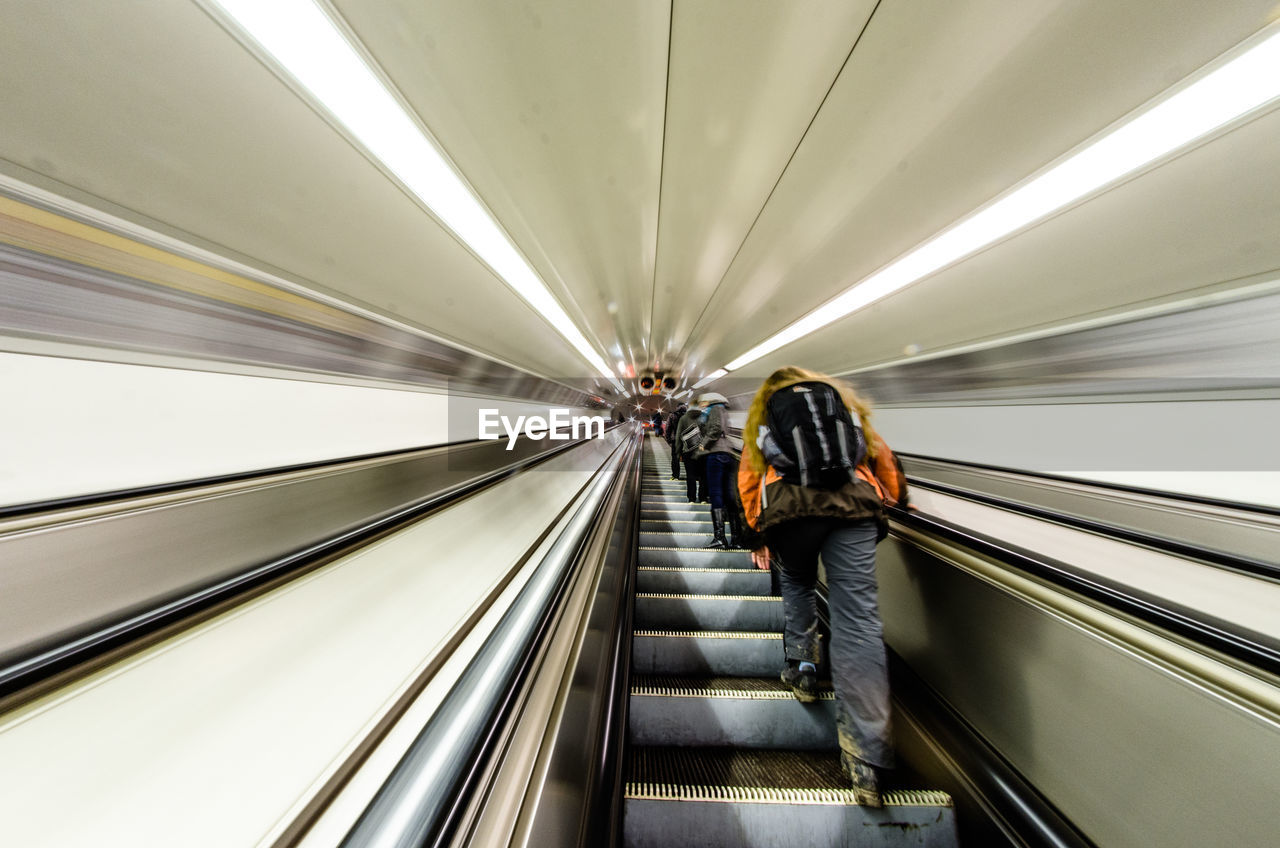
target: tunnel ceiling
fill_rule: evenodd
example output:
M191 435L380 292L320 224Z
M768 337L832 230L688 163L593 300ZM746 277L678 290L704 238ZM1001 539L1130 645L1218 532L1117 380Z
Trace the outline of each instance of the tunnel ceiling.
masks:
M1087 139L1267 24L1275 3L1132 0L786 3L707 0L536 3L332 0L333 7L609 362L697 375L720 366ZM195 2L1 1L0 159L6 172L552 377L582 376L588 367L555 332L411 198ZM1225 284L1280 268L1280 111L1265 114L746 367L742 375L758 375L787 360L839 371L1013 334Z

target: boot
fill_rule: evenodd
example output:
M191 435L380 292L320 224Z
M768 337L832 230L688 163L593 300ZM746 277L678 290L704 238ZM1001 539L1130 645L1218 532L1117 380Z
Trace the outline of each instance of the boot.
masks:
M734 548L743 548L742 541L745 535L743 530L740 516L742 511L736 508L728 509L728 539L729 547Z
M880 782L876 767L843 750L841 754L841 765L843 773L852 785L855 801L864 806L879 808L883 806L883 802L880 790Z
M714 537L712 542L705 546L707 549L728 549L728 543L725 536L725 530L724 509L711 509Z

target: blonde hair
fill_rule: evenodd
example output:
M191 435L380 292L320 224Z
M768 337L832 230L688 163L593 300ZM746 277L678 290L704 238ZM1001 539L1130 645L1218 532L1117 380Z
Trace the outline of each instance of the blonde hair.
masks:
M820 382L830 385L838 391L847 408L856 413L867 441L867 459L874 460L880 439L870 425L871 407L851 387L828 375L795 366L786 366L777 370L766 379L752 400L743 433L743 460L749 463L751 468L758 473L763 473L765 469L764 457L756 441L759 428L767 425L767 403L776 391L791 385L804 382Z

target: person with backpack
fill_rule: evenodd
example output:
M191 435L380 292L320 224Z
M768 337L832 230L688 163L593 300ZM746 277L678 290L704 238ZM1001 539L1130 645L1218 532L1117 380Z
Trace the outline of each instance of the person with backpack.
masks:
M843 768L860 803L880 807L880 771L893 767L894 755L890 737L889 687L875 572L875 546L887 532L884 504L908 505L907 483L894 454L869 425L869 407L848 387L826 375L791 366L770 374L755 396L748 413L737 485L749 527L760 532L766 549L759 552L777 568L783 602L785 666L780 677L799 701L812 702L818 697L816 670L821 658L815 594L819 554L825 567L831 635L829 660L837 701L837 731Z
M677 425L674 448L680 455L683 460L686 477L686 489L688 502L697 503L705 495L706 485L701 473L701 463L697 456L702 437L701 410L696 407L689 407L681 417Z
M688 408L686 404L681 404L669 414L666 420L664 430L664 436L671 449L671 480L680 481L680 453L676 448L676 433L679 420L684 415Z
M699 398L699 404L703 409L703 430L698 452L704 464L704 472L710 501L713 527L713 541L705 547L716 549L728 549L731 543L726 534L726 516L733 487L738 453L731 444L726 427L725 415L728 408L728 400L720 393L706 393Z

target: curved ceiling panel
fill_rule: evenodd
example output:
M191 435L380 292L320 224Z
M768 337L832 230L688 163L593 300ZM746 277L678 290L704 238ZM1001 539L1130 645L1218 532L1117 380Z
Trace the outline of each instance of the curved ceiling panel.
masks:
M542 2L517 5L456 0L429 3L376 0L336 0L337 9L575 319L602 344L608 358L643 364L648 331L658 210L669 19L669 8L663 3Z
M194 3L102 4L83 0L45 4L24 3L20 12L6 12L0 67L7 84L0 88L0 157L123 209L142 221L155 221L270 271L279 270L313 288L371 308L544 375L566 378L588 374L587 366L558 335L418 205Z

